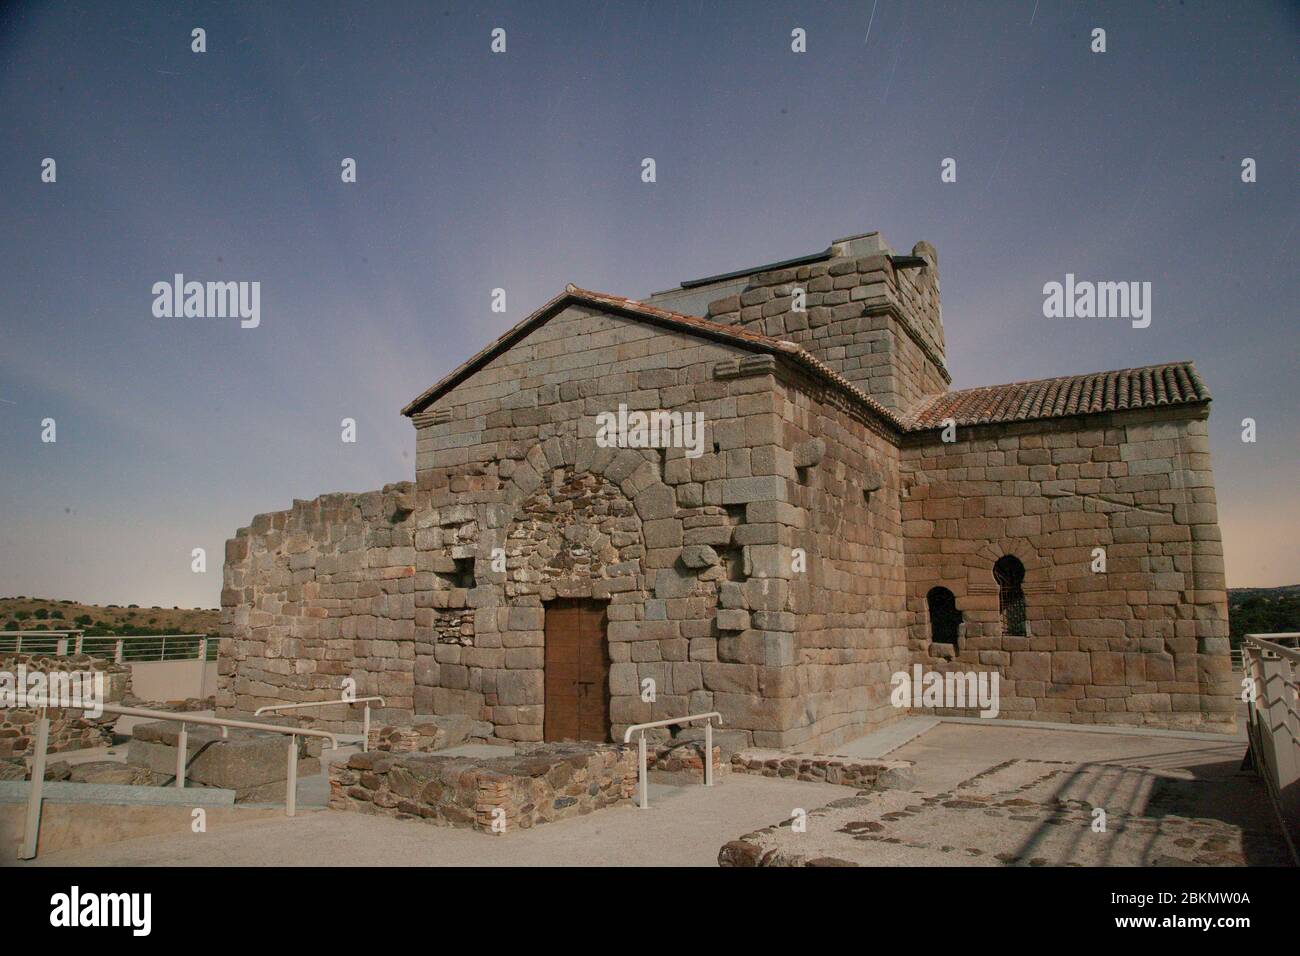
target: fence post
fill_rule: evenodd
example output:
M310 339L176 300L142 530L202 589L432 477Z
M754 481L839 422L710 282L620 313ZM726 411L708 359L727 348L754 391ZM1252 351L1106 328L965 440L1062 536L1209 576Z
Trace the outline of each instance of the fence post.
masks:
M15 654L21 653L22 647L22 635L18 634L15 638Z
M114 661L119 664L123 663L124 657L124 639L118 638L115 642L115 648Z
M294 818L296 811L297 755L296 735L288 735L289 742L287 764L286 815Z
M1296 747L1294 741L1298 732L1286 698L1288 693L1293 693L1293 674L1288 661L1276 656L1265 656L1261 654L1262 687L1258 691L1262 696L1264 722L1268 730L1268 740L1277 786L1279 793L1300 778L1300 771L1297 767Z
M67 651L68 643L66 637L56 638L56 656L67 656Z
M706 719L705 738L705 786L711 787L713 783L712 750L713 750L712 735L712 718Z
M84 632L78 631L75 638L75 653L78 655L82 654L84 642Z
M49 731L49 722L48 709L42 706L36 735L31 785L29 793L23 844L18 855L19 859L28 860L36 857L40 825Z
M198 659L202 662L206 662L208 653L208 638L205 636L200 639L199 644Z
M645 809L648 805L648 777L645 733L643 729L639 735L638 751L639 755L639 809Z
M176 787L182 790L185 786L185 776L187 759L188 739L186 724L181 722L177 745L176 780Z

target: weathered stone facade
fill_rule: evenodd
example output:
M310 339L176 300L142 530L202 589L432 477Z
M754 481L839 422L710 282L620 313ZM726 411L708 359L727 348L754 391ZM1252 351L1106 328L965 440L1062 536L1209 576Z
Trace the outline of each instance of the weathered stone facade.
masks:
M925 594L937 584L953 591L966 631L956 658L958 665L987 665L1001 672L1001 717L1188 728L1231 727L1234 705L1228 650L1225 582L1204 411L1155 410L972 429L952 446L922 438L902 451L910 642L913 654L926 655L931 645ZM1002 555L1016 555L1025 567L1026 635L1004 635L992 565ZM1105 573L1092 570L1101 555L1106 563Z
M329 495L256 520L227 544L219 706L247 711L267 702L334 698L349 677L360 694L385 694L391 724L428 714L460 714L489 723L502 741L541 741L545 735L547 606L563 598L601 602L607 622L609 739L632 724L716 709L753 747L832 746L895 717L889 678L912 663L998 671L1004 681L1002 717L1218 727L1231 722L1224 583L1205 433L1208 395L1189 365L957 392L947 391L936 254L925 242L899 257L874 235L838 242L818 261L693 283L643 303L569 288L406 407L416 429L416 481L363 495ZM696 449L598 444L598 415L625 409L703 415L703 442ZM947 588L962 619L949 643L935 643L927 602L936 587ZM1023 564L1023 592L1011 623L992 567L1007 554ZM1092 571L1093 548L1105 548L1107 569Z

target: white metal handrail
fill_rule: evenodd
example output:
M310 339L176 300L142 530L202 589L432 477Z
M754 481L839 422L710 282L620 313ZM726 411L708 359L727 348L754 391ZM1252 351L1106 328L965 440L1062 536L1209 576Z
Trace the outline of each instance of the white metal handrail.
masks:
M722 716L718 711L710 712L632 725L625 730L624 743L629 743L633 732L640 732L639 743L639 809L648 808L648 778L645 730L665 726L705 721L704 785L710 788L713 784L712 761L712 718L717 718L719 727L722 725Z
M1279 642L1283 640L1300 641L1300 632L1278 632L1276 633L1248 634L1243 639L1252 643L1278 652L1300 662L1300 648L1284 646Z
M211 647L216 643L205 634L167 634L163 635L88 636L78 642L78 653L92 647L102 651L112 648L115 661L121 663L148 663L195 660L207 661Z
M66 629L32 630L10 630L0 631L0 652L9 653L22 653L24 637L29 639L29 649L28 653L43 654L66 655L68 651L68 640L75 640L75 645L79 650L83 633L83 629L71 628Z
M25 640L28 653L66 656L70 653L91 653L91 649L99 651L102 657L104 651L111 651L115 663L150 663L166 661L193 660L209 661L217 643L206 634L114 635L86 635L83 628L39 631L0 631L0 653L23 653Z
M1290 843L1287 802L1294 801L1295 784L1300 780L1300 650L1280 644L1279 640L1300 639L1300 632L1245 635L1243 642L1245 675L1253 694L1244 695L1248 706L1250 744L1256 766L1264 778ZM1292 854L1297 848L1292 844Z
M104 713L148 718L164 721L178 722L181 726L177 742L177 769L175 787L184 789L188 745L187 724L220 726L225 737L227 728L247 729L295 736L314 736L329 739L332 749L338 749L337 737L332 733L325 731L254 722L234 718L210 717L189 713L178 713L104 703L96 705L65 704L46 700L28 700L23 709L39 709L41 717L38 722L23 844L18 859L31 859L36 857L49 733L48 709L100 710ZM298 749L296 741L291 738L287 758L286 816L295 817Z
M363 722L363 739L362 748L363 752L368 751L368 743L371 713L369 701L378 701L382 707L387 705L383 696L375 695L365 697L343 698L336 700L269 705L260 707L255 711L254 716L259 716L266 712L343 704L350 704L365 703Z

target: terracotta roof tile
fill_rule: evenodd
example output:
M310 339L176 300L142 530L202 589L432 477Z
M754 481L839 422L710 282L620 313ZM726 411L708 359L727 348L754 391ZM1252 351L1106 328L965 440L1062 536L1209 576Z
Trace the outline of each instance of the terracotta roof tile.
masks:
M942 427L944 420L953 419L959 425L1021 421L1209 401L1211 397L1208 389L1200 379L1192 362L1186 361L1127 369L974 388L940 394L922 401L906 418L906 431L918 431Z

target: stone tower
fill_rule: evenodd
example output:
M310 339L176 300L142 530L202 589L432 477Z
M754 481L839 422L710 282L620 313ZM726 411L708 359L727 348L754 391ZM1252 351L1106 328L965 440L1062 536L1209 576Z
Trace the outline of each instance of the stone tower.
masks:
M927 242L917 242L910 255L897 255L877 232L835 240L825 252L719 276L684 283L678 288L649 297L655 305L795 342L886 407L902 413L924 398L947 391L951 378L946 368L936 250ZM802 310L797 300L802 289Z

